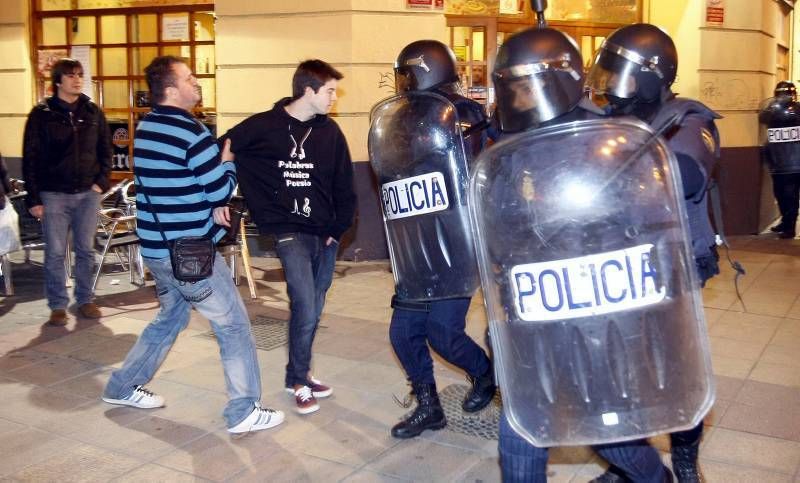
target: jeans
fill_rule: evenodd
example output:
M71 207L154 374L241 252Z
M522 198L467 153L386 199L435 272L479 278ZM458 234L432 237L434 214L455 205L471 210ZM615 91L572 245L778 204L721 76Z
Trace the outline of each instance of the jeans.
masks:
M161 308L155 319L147 326L127 356L121 368L113 372L104 392L105 397L121 399L130 395L136 386L149 382L162 363L179 334L188 323L192 306L209 320L219 345L228 396L229 400L223 413L228 427L234 426L246 418L253 410L254 404L260 400L261 392L260 370L257 360L255 344L250 328L250 319L227 266L218 254L214 261L213 274L207 279L194 283L179 282L174 278L169 257L158 259L144 258L145 263L154 277Z
M276 247L285 275L290 303L289 340L288 358L285 381L286 388L296 385L310 385L309 376L313 342L323 309L326 294L332 282L338 245L335 241L326 246L325 242L327 238L305 233L285 233L276 236Z
M459 367L473 377L482 376L489 368L489 359L485 352L465 332L466 315L470 304L470 298L459 298L427 302L431 309L427 312L395 307L392 316L389 333L392 346L410 381L417 384L431 384L435 382L433 372L433 363L427 343L447 361Z
M43 191L40 194L44 208L44 215L42 219L45 248L45 293L50 310L67 308L69 300L65 283L66 278L65 259L69 231L72 231L72 242L75 255L75 283L74 296L79 306L93 301L92 284L95 266L94 238L97 228L97 211L99 207L101 195L92 189L76 194Z
M498 449L503 482L546 483L546 469L548 454L547 448L535 447L513 430L503 412L500 416ZM661 483L666 476L665 469L656 450L648 444L646 440L638 440L629 442L594 446L595 451L612 465L619 469L620 473L634 483Z

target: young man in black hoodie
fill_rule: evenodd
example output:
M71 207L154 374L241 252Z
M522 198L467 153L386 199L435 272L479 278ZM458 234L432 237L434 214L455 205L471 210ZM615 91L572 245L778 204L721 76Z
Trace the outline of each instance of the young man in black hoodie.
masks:
M316 399L329 396L333 390L310 375L311 349L324 304L325 295L331 284L337 250L341 236L352 224L356 201L353 185L352 164L346 140L338 125L327 116L336 98L337 83L344 76L322 60L306 60L297 67L292 80L292 97L279 100L271 110L252 116L230 130L224 137L231 140L232 150L235 154L240 186L252 216L261 233L275 236L277 251L285 274L290 301L289 350L285 382L286 390L295 396L298 412L305 415L319 410Z
M28 117L24 135L23 158L23 175L27 194L26 201L31 215L42 220L45 243L45 292L51 312L48 323L61 327L67 323L66 310L69 300L65 285L65 258L68 232L72 231L72 241L75 254L75 297L80 315L89 318L99 318L102 314L93 300L92 278L95 264L94 237L97 226L97 211L102 193L108 190L112 151L110 134L103 111L81 92L83 84L83 67L77 60L65 58L55 63L52 72L53 96L35 106Z

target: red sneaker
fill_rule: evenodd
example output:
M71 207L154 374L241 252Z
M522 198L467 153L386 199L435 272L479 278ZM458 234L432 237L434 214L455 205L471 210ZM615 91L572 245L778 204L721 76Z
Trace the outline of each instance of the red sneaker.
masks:
M328 386L323 384L312 376L310 376L309 379L311 383L311 387L312 393L315 398L324 398L328 397L332 394L333 390L332 388Z
M328 397L332 394L333 390L332 388L324 384L320 381L316 379L312 376L310 376L309 379L311 383L309 387L311 388L312 394L315 398L324 398ZM294 395L295 391L292 387L286 387L285 390L287 394Z
M319 406L309 386L297 386L294 392L297 408L297 412L300 414L309 414L319 410Z

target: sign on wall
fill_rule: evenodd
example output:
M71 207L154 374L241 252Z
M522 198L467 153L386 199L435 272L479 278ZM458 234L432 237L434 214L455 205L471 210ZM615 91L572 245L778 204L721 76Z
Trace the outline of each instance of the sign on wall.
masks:
M724 22L724 0L706 0L706 26L722 26Z
M406 0L407 8L427 8L444 9L444 0Z

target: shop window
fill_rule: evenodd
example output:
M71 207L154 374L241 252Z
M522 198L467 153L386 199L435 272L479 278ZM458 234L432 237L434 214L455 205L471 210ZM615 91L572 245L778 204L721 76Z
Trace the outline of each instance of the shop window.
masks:
M173 55L185 58L196 74L202 91L202 102L194 113L213 129L215 105L215 25L212 0L30 0L33 21L32 43L35 48L36 95L40 99L50 95L50 67L60 58L71 56L82 61L87 79L85 93L104 109L114 137L116 170L129 171L131 167L132 139L137 122L149 109L148 91L144 77L144 68L158 55Z
M578 22L580 21L600 23L629 24L637 22L640 17L641 6L642 0L550 0L547 14L549 19L554 20Z
M531 27L535 24L535 14L531 11L530 0L446 0L445 10L449 32L450 45L456 56L462 86L472 98L487 105L490 111L493 100L493 91L491 83L491 73L498 50L505 40L512 34ZM642 0L549 0L546 15L549 26L566 33L578 43L587 68L591 63L595 53L607 36L617 28L628 24L642 21Z

